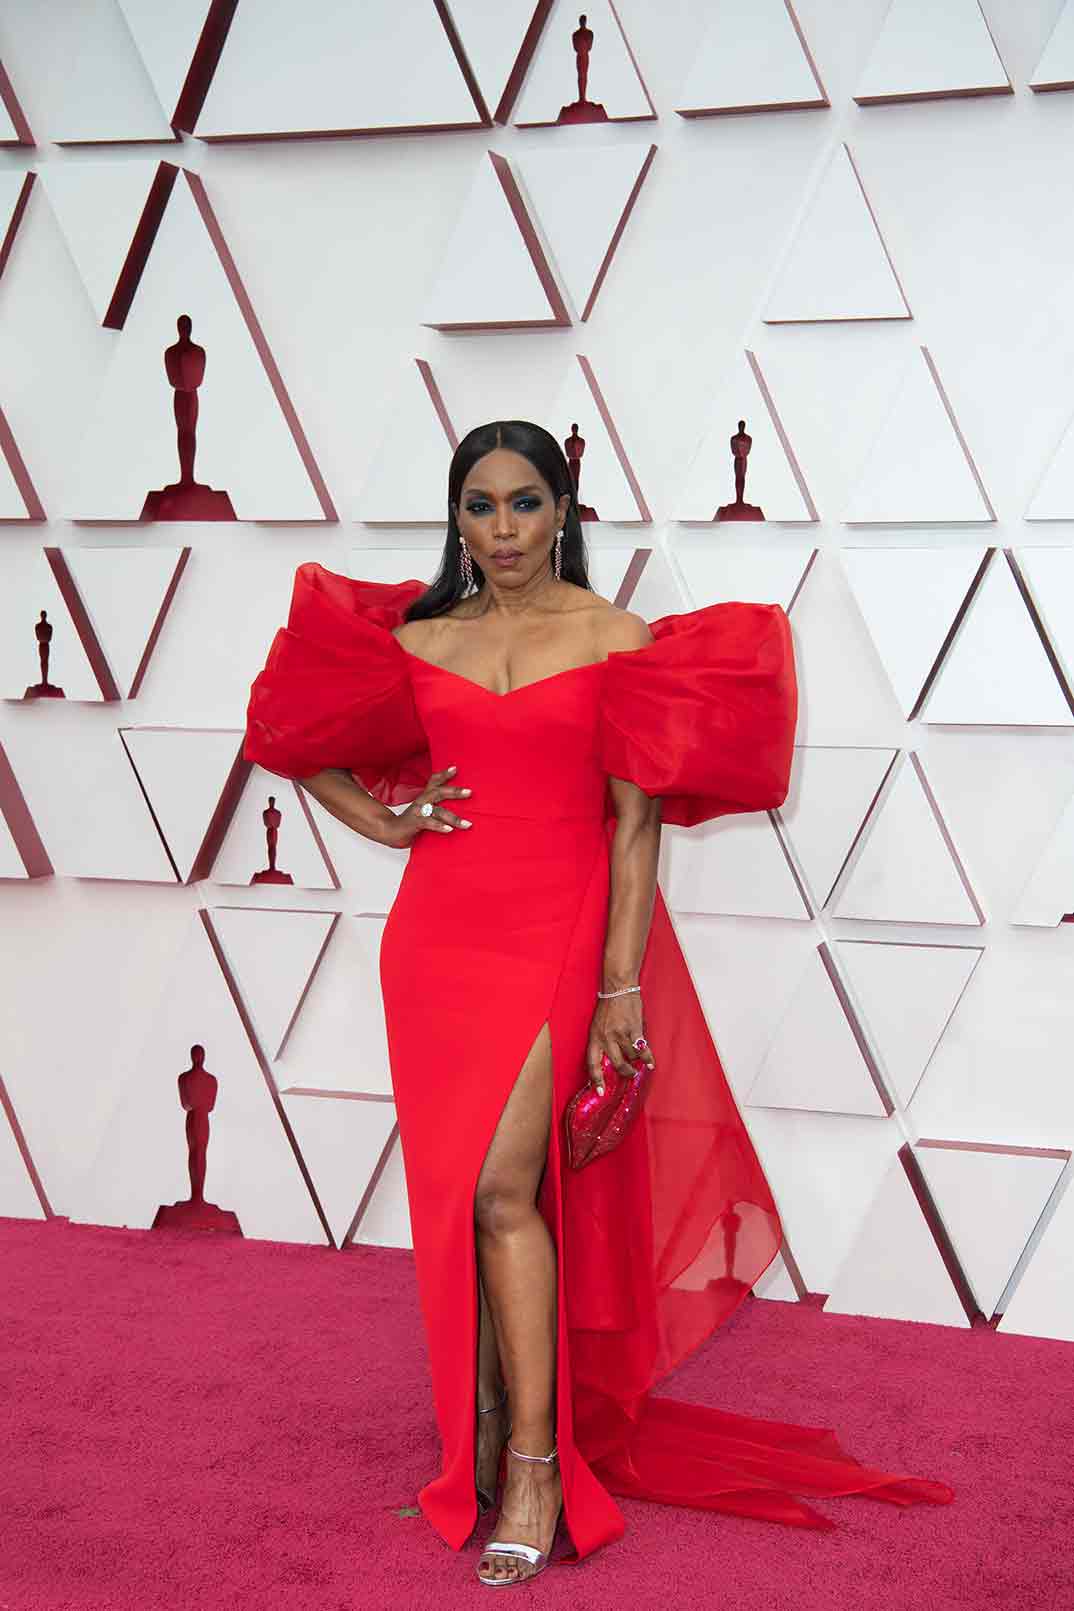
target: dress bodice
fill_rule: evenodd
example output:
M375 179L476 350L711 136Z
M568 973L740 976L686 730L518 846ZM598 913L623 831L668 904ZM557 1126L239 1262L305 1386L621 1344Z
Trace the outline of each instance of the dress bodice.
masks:
M349 770L374 798L393 807L411 802L426 787L430 773L455 763L460 781L473 790L474 809L514 816L591 816L607 809L607 777L625 779L662 802L662 821L687 826L728 814L777 807L788 793L797 711L797 685L789 620L780 605L729 600L650 621L652 641L636 650L612 652L605 660L559 672L501 695L405 650L393 631L427 585L415 579L391 585L350 578L308 561L297 568L287 624L278 630L250 693L243 757L284 778L306 778L327 767Z
M452 806L465 815L491 814L524 818L594 817L604 815L607 775L601 767L597 746L597 728L606 662L597 662L563 671L502 694L406 652L415 709L427 740L432 771L456 765L455 781L474 790L472 796Z

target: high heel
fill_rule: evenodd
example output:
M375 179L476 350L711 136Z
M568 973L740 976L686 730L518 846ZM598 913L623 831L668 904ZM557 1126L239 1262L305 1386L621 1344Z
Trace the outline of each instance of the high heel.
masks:
M478 1507L481 1514L485 1514L492 1508L495 1502L495 1494L490 1495L477 1483L475 1477L475 1489ZM502 1395L496 1403L483 1409L478 1408L478 1414L482 1415L492 1413L504 1406L507 1401L507 1392L505 1386ZM503 1467L503 1455L502 1450L498 1466L498 1471Z
M546 1568L555 1546L563 1513L563 1506L561 1501L556 1517L551 1540L547 1551L542 1551L531 1545L513 1541L492 1539L485 1546L481 1556L496 1554L524 1560L534 1569L526 1574L518 1574L509 1578L495 1578L483 1576L479 1564L476 1574L481 1584L491 1587L511 1586L529 1581ZM510 1445L509 1435L505 1450L518 1459L533 1463L551 1464L558 1459L558 1444L547 1456L533 1456L520 1453Z

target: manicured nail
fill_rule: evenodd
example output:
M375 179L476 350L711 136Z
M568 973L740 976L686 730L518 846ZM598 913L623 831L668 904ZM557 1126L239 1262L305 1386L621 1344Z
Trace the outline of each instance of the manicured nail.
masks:
M472 793L472 789L469 787L464 787L461 791L463 795L469 795Z
M447 768L448 772L453 772L458 769L456 765L452 765Z
M471 821L464 819L460 819L461 825L466 828L472 827Z

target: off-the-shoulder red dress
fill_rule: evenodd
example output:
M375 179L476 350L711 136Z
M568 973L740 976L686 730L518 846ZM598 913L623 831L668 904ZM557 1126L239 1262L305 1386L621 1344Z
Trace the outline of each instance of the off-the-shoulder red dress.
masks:
M600 987L615 820L606 778L628 779L662 802L662 821L682 825L778 806L787 793L798 707L790 623L778 604L723 602L650 622L654 642L499 693L409 653L391 633L426 584L352 580L311 562L297 568L290 610L251 689L243 756L283 778L304 778L327 766L348 769L376 799L393 806L411 802L434 771L455 763L471 830L417 835L382 937L380 972L422 1307L443 1467L418 1495L423 1512L448 1544L460 1548L475 1526L474 1448L477 1299L473 1198L481 1165L511 1087L544 1021L549 1022L555 1074L550 1148L539 1205L558 1248L557 1433L567 1527L579 1558L623 1533L614 1493L823 1529L835 1524L794 1496L864 1493L902 1505L954 1498L946 1483L865 1467L841 1449L833 1433L675 1401L650 1390L734 1311L776 1255L783 1235L775 1202L726 1079L659 889L640 973L645 1029L657 1063L642 1120L616 1150L576 1173L567 1166L561 1128L564 1106L583 1080L589 1027Z

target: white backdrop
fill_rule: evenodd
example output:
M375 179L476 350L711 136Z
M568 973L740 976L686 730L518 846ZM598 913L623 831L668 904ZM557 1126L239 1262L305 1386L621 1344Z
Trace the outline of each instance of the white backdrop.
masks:
M787 1246L757 1290L773 1300L827 1293L829 1309L966 1325L978 1311L1009 1330L1074 1340L1074 992L1074 627L1074 218L1069 181L1074 95L1029 87L1074 84L1074 7L1046 0L805 0L620 0L587 8L595 35L588 90L610 121L553 127L575 92L571 8L553 4L513 102L502 98L534 9L522 0L380 0L295 10L275 0L241 0L192 133L168 134L207 9L144 0L9 0L0 21L10 143L0 149L0 878L0 1214L142 1226L189 1189L176 1079L199 1042L218 1081L205 1193L261 1238L406 1244L407 1222L376 973L377 945L403 859L348 833L299 790L238 763L246 699L303 559L374 579L432 575L441 542L449 437L494 416L532 417L564 439L581 415L594 584L649 618L726 598L776 600L790 610L802 692L795 776L781 811L666 834L661 878L722 1058L779 1201ZM143 497L178 477L163 354L184 311L205 351L196 476L232 498L237 522L138 523ZM734 491L727 440L743 415L754 440L746 491L766 523L712 524ZM293 885L250 885L265 860L262 813L271 792L283 813L279 858ZM38 672L33 626L43 607L54 626L50 675L66 699L22 699Z

